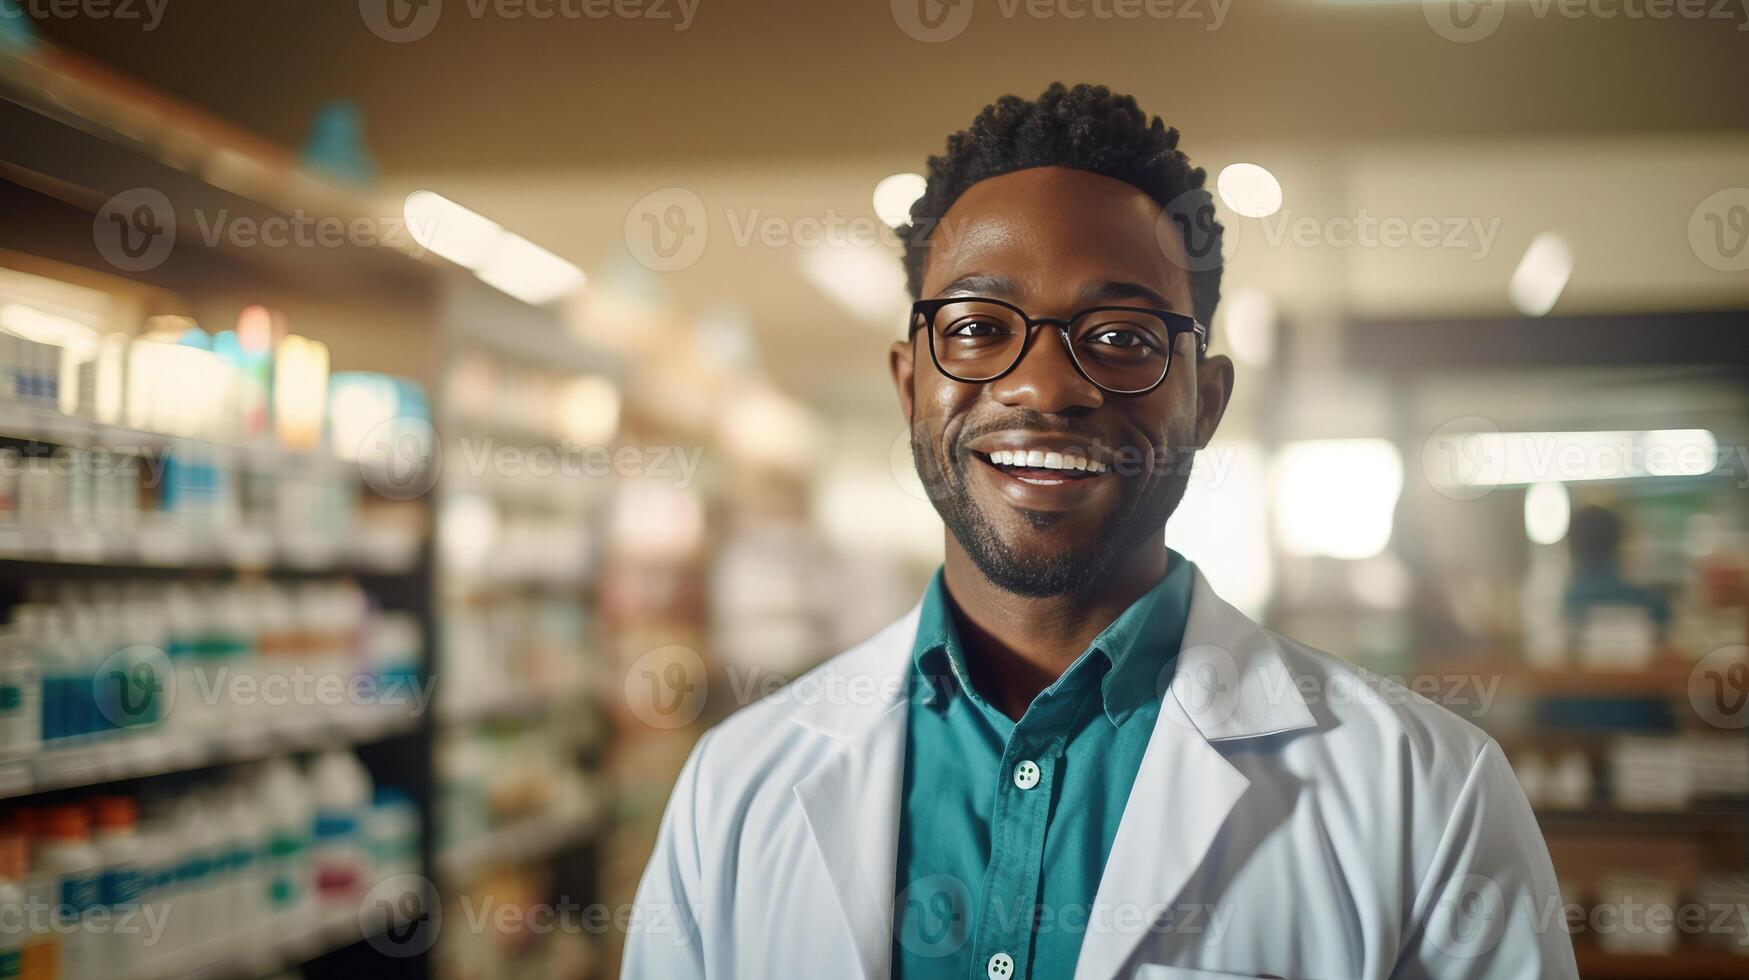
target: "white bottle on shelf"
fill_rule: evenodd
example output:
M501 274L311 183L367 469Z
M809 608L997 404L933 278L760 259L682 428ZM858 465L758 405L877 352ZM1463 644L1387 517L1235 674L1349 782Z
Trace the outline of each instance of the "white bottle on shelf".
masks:
M227 790L225 823L231 834L231 850L229 860L231 867L230 900L235 908L240 933L249 936L270 934L271 930L266 926L268 881L266 856L270 847L270 833L268 823L262 809L245 787L237 786Z
M0 980L19 980L23 975L23 962L27 943L31 939L28 894L25 886L28 864L28 847L23 837L9 835L0 838Z
M99 887L99 902L107 918L109 929L102 936L101 976L118 980L139 975L147 937L143 906L146 899L147 873L143 843L137 832L137 804L128 796L101 797L94 802L97 827L95 846L102 863Z
M41 707L42 693L40 668L30 653L24 629L9 629L0 634L0 761L30 758L40 747Z
M58 980L99 980L105 936L93 926L91 915L97 908L100 884L101 859L90 841L88 815L79 807L63 806L49 810L46 823L46 834L38 853L43 872L54 881L54 927L58 937Z
M311 866L313 810L309 787L295 765L285 758L277 758L267 762L254 781L254 794L267 814L268 839L262 876L264 887L263 904L279 935L295 935L308 928L313 907L314 874Z
M183 888L177 876L183 865L183 840L175 825L172 808L160 802L149 809L150 816L139 830L143 869L147 880L144 901L153 922L163 931L157 936L147 935L142 952L141 975L160 976L167 972L166 966L180 954L185 938L187 913L179 904Z
M310 768L315 803L314 860L318 900L327 905L356 902L366 886L364 881L370 869L363 829L372 794L370 778L353 753L345 749L336 749L320 754Z
M201 793L191 792L178 799L173 809L174 828L179 840L179 864L176 875L178 889L171 915L181 920L172 927L178 931L178 944L189 958L182 961L193 967L201 967L223 957L227 938L226 911L218 885L217 860L220 853L218 833Z

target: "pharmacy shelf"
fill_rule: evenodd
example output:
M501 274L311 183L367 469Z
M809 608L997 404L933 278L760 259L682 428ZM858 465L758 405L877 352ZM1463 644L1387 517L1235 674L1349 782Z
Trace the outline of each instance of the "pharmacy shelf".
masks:
M500 828L451 847L437 856L437 870L444 879L452 883L465 884L483 871L496 866L520 864L548 857L593 837L599 830L605 811L599 799L594 796L585 804L550 813L543 813L520 818Z
M1710 833L1736 833L1749 826L1749 801L1707 801L1690 803L1682 809L1630 809L1612 806L1596 806L1568 809L1545 806L1537 808L1536 815L1544 835L1565 837L1595 835L1662 835L1694 836Z
M1580 974L1588 980L1634 980L1679 977L1689 980L1738 980L1749 975L1749 955L1728 950L1683 946L1668 954L1630 954L1605 951L1592 943L1579 941L1574 946Z
M1653 698L1687 697L1695 663L1672 653L1665 653L1643 668L1596 668L1577 663L1558 667L1534 667L1519 661L1487 658L1431 661L1415 665L1416 675L1440 678L1499 677L1503 691L1546 697Z
M309 473L313 469L326 469L338 474L361 475L358 465L326 452L307 452L288 449L268 440L234 443L171 435L93 421L41 407L11 404L0 406L0 435L59 445L124 452L171 451L235 466L240 469L281 473Z
M96 786L114 782L260 760L330 748L368 744L415 731L419 718L401 706L354 709L338 717L286 721L270 727L231 727L209 734L145 734L104 741L95 745L52 749L26 759L0 762L0 800L65 789Z
M331 952L386 932L389 923L381 905L346 902L317 912L307 926L284 935L277 924L261 927L260 933L235 944L233 952L215 954L212 950L196 946L146 971L142 974L157 980L173 978L197 978L201 980L254 980L279 974Z
M585 683L554 687L524 686L484 696L469 695L447 702L440 697L437 708L439 725L449 727L462 727L499 721L542 717L554 710L578 704L594 690Z
M127 530L61 526L0 525L0 562L25 562L61 565L89 565L120 569L253 569L401 574L413 570L419 559L420 538L395 530L355 528L342 540L315 534L277 534L258 528L236 528L223 533L149 524L145 527Z

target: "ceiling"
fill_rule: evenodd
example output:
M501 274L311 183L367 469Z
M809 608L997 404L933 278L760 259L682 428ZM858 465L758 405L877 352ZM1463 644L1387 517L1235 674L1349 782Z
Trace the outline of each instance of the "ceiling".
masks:
M1344 311L1386 316L1505 311L1504 281L1536 232L1556 229L1575 242L1576 272L1558 311L1749 305L1749 281L1695 261L1685 237L1693 208L1711 191L1744 183L1749 150L1749 39L1742 10L1734 20L1562 17L1560 4L1507 3L1495 31L1463 44L1436 31L1438 1L1177 0L1172 18L1098 17L1124 0L959 0L945 15L971 14L956 38L928 44L900 28L925 0L839 2L698 0L686 30L676 30L681 0L618 0L670 18L532 17L532 9L581 11L589 0L426 0L437 19L420 39L392 44L366 26L376 0L317 4L295 0L175 0L152 30L122 19L41 21L42 33L286 146L300 143L316 106L339 97L359 103L388 200L415 186L436 189L581 264L596 281L651 288L693 314L726 310L750 325L759 359L778 383L830 415L885 419L894 411L883 365L894 324L845 314L798 271L809 220L873 229L870 188L884 174L914 169L996 94L1035 95L1049 80L1096 80L1130 93L1185 133L1185 149L1212 170L1238 159L1264 163L1283 180L1288 206L1275 225L1247 225L1228 282L1274 290L1300 330L1327 330ZM1296 248L1281 221L1367 212L1476 222L1494 228L1486 255L1475 250ZM678 186L704 205L710 244L685 268L649 271L628 257L627 217L645 196ZM768 218L782 229L775 243L747 231ZM1593 0L1592 9L1627 10L1614 0Z
M362 13L388 0L158 0L161 20L41 19L41 32L275 140L297 144L316 105L335 97L356 100L364 108L372 145L385 171L719 164L732 160L793 161L924 153L998 93L1035 94L1051 80L1102 82L1134 95L1196 142L1340 143L1436 138L1749 130L1749 62L1740 9L1734 19L1563 18L1550 4L1511 3L1496 30L1474 43L1455 43L1434 30L1422 3L1384 0L1154 0L1179 16L1130 19L1096 16L1130 0L957 0L971 18L953 40L924 44L899 28L918 1L697 0L685 31L677 19L534 17L532 11L600 9L610 0L424 0L439 15L421 39L393 44L372 33ZM682 0L612 0L651 13L675 14ZM1621 0L1592 0L1599 9L1625 8Z

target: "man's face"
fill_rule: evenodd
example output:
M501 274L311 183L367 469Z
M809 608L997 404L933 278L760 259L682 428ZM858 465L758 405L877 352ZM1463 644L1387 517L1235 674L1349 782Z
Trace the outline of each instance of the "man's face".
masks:
M1191 454L1210 439L1225 407L1233 373L1224 356L1197 363L1193 336L1179 334L1164 383L1144 395L1116 395L1103 391L1077 372L1055 328L1039 327L1018 366L996 381L973 385L947 378L936 368L924 330L892 348L891 365L902 405L910 421L914 462L936 508L962 548L988 579L1006 591L1033 597L1097 589L1107 571L1147 543L1163 546L1164 525L1187 486ZM981 181L967 190L939 222L930 241L922 298L975 295L1008 301L1034 317L1067 318L1089 306L1124 305L1193 312L1182 244L1175 233L1157 234L1162 209L1145 194L1124 182L1078 170L1053 167L1024 170ZM1105 465L1105 472L1045 470L999 465L990 454L1036 450L1073 455Z

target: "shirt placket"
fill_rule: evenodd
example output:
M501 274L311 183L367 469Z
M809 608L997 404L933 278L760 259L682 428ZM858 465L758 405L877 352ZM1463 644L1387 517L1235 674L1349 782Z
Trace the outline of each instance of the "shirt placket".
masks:
M1006 742L991 820L991 859L985 877L976 938L973 980L1011 980L1030 976L1031 930L1039 888L1052 791L1064 745L1061 730L1047 733L1023 719Z

